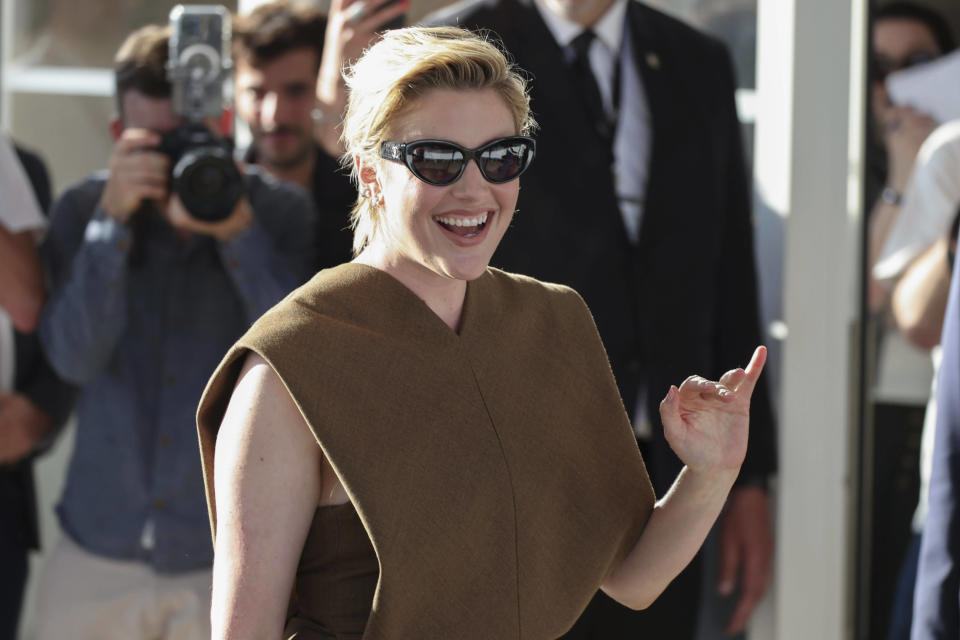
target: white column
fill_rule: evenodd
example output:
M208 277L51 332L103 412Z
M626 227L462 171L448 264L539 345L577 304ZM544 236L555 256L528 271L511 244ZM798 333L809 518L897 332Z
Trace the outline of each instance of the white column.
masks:
M758 0L757 105L755 176L759 198L786 221L783 287L784 345L779 439L780 471L777 489L775 579L772 595L773 611L751 629L751 639L801 640L839 640L852 637L853 540L855 468L853 462L857 363L855 331L858 319L862 168L862 139L866 0Z

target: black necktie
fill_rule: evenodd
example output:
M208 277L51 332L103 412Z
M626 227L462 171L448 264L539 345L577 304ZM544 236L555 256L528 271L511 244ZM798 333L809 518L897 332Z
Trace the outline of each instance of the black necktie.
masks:
M572 62L572 66L578 85L579 91L598 134L609 143L613 141L614 127L604 107L599 87L589 61L589 49L596 35L592 30L586 29L571 41L571 46L575 54Z

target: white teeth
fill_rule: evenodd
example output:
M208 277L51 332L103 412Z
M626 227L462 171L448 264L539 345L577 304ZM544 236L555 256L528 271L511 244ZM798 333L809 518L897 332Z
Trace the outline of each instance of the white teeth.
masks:
M488 213L485 212L479 216L467 218L441 217L437 217L436 220L448 226L469 227L479 226L487 221Z

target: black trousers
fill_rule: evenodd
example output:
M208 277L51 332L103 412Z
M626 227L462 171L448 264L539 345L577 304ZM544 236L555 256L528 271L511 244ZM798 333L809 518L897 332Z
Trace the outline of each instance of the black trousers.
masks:
M28 569L28 556L34 533L32 504L33 494L26 489L32 489L32 477L29 468L2 466L0 470L0 640L15 640L20 615Z
M688 567L673 581L650 608L640 611L634 611L621 605L601 592L597 593L573 628L563 636L561 640L692 640L696 632L701 582L701 558L699 553Z
M15 640L16 636L28 570L28 550L19 535L9 536L13 524L4 518L4 514L0 514L0 640Z

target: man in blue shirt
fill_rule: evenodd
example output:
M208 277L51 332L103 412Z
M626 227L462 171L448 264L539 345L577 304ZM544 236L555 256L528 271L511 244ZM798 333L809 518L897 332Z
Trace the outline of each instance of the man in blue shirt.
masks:
M227 349L257 317L309 276L313 262L313 213L306 192L265 178L254 169L245 171L245 194L227 218L211 223L193 218L169 188L170 158L156 150L162 134L178 127L182 120L173 111L166 71L169 30L148 26L132 34L118 52L115 65L119 119L110 125L115 141L108 172L97 174L68 190L54 206L46 250L54 287L41 321L41 339L54 369L68 381L82 387L77 409L76 445L57 512L65 535L49 557L41 579L38 601L38 638L209 638L209 595L212 552L195 429L195 411L204 385Z

